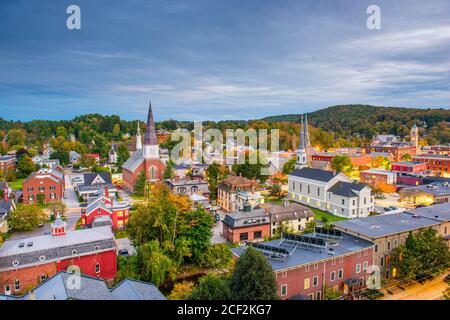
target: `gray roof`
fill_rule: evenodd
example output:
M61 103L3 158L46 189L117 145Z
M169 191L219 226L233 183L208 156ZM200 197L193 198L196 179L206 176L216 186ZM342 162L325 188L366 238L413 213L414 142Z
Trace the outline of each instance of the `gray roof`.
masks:
M345 232L346 230L371 238L375 238L417 230L423 228L434 226L439 224L438 221L429 219L424 217L414 217L410 214L402 212L400 213L379 215L342 221L334 222L335 227Z
M362 190L368 186L366 184L358 183L351 183L347 182L339 181L326 191L333 193L333 194L342 196L347 197L357 197L356 191L357 192L358 192Z
M12 201L11 199L7 201L3 199L0 199L0 214L3 213L10 213L12 206Z
M115 239L110 227L105 227L69 231L64 235L55 236L51 234L38 236L17 240L7 240L0 249L0 269L7 269L24 267L30 265L37 265L59 260L63 258L74 257L91 254L95 251L99 252L116 248ZM12 263L17 260L19 262L18 266L13 267ZM24 246L19 247L19 243L24 243ZM41 256L46 258L40 261ZM29 247L28 243L33 243ZM98 250L93 249L98 246ZM76 250L75 255L72 250Z
M246 227L246 226L255 225L266 224L270 223L270 219L268 214L265 209L255 209L249 212L239 211L227 214L223 220L223 223L233 228ZM256 221L248 224L248 220L254 220Z
M0 190L3 190L9 188L9 186L7 182L5 181L0 181Z
M208 183L206 180L184 179L177 180L173 179L168 179L164 181L166 182L165 183L172 187L180 186L184 186L189 185L187 186L194 185L207 185Z
M437 204L430 206L413 209L407 210L407 213L409 213L413 215L417 215L428 218L430 219L439 221L444 222L450 221L450 203L440 203L442 204Z
M114 300L108 288L103 280L85 275L80 275L80 284L79 288L74 287L75 281L71 279L74 275L63 270L34 289L32 294L29 293L22 297L23 300L31 300L29 299L41 300Z
M157 137L152 109L151 103L150 101L149 106L147 121L147 126L144 138L144 144L147 145L156 145L158 144Z
M419 165L423 164L423 162L419 162L407 161L401 161L397 162L393 162L392 165L399 165L412 166Z
M3 155L5 156L0 156L0 161L9 161L16 158L14 155Z
M141 165L144 160L143 151L143 149L137 149L132 155L122 166L122 168L128 170L128 171L133 172Z
M323 170L304 167L304 168L294 170L293 172L288 175L290 176L294 176L308 179L312 180L316 180L324 182L328 182L334 178L337 174L332 171Z
M93 182L97 176L100 176L105 182L105 184L112 184L111 172L99 172L97 173L86 173L82 176L84 176L84 185L92 185Z
M327 248L321 252L317 251L308 250L298 247L295 249L291 246L282 245L282 240L279 239L265 242L261 244L287 249L291 254L284 260L267 259L275 272L276 271L314 263L324 260L328 260L351 253L367 249L374 245L371 242L343 233L343 236L338 245L333 245L333 250L334 254L330 255ZM240 256L245 251L246 247L243 246L231 249L235 255Z
M167 300L157 287L152 284L139 281L131 279L125 279L118 284L118 285L111 289L111 293L115 300Z
M412 187L402 189L404 193L405 192L410 191L423 192L437 196L449 195L450 193L450 186L448 186L444 185L444 182L434 182L434 183Z

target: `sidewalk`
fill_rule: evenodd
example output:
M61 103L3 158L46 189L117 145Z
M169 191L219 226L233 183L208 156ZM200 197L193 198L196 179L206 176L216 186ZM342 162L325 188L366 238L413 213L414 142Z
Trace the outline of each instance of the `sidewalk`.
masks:
M442 299L443 291L447 288L448 284L442 280L447 274L447 272L434 279L421 284L417 282L405 288L405 290L402 290L396 287L395 289L390 291L396 291L392 295L388 293L385 289L379 290L386 295L378 300L438 300Z

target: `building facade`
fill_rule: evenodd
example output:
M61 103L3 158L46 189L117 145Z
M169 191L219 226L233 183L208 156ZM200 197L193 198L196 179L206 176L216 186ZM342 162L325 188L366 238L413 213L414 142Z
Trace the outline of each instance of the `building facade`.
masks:
M391 164L391 171L399 173L415 174L419 174L426 171L427 167L426 163L420 162L403 161L401 162L395 162Z
M37 203L41 201L45 203L54 202L61 202L64 195L65 186L64 175L60 171L53 169L40 169L40 170L31 174L23 183L23 203L28 204Z
M450 176L450 156L446 155L439 155L430 154L426 155L420 155L414 156L412 157L412 161L426 163L427 170L429 170L442 175L445 176Z
M223 220L223 235L231 244L242 243L248 241L260 241L270 237L270 217L264 208L252 210L248 204L243 211L228 213Z
M16 167L16 157L12 155L7 155L1 156L0 154L0 175L2 176L6 176L9 172L14 171L15 171Z
M253 199L249 199L250 204L254 207L261 202L264 198L256 191L257 183L255 180L251 180L241 176L232 176L225 179L218 185L217 192L217 202L224 210L228 212L232 212L237 211L242 209L243 203L246 199L242 197L254 196ZM239 193L244 195L240 197Z

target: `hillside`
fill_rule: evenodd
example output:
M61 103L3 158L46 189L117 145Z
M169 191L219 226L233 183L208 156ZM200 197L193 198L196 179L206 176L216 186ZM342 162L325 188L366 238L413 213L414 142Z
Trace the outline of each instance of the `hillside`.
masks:
M426 109L404 108L387 107L364 105L338 105L316 111L308 114L309 123L313 126L321 128L326 131L334 132L339 136L345 137L358 135L369 138L376 134L393 134L403 137L407 136L412 125L415 123L421 128L422 133L431 138L431 143L450 143L450 110L440 109ZM279 122L283 121L292 122L299 122L299 115L288 114L263 118L262 120L270 122Z

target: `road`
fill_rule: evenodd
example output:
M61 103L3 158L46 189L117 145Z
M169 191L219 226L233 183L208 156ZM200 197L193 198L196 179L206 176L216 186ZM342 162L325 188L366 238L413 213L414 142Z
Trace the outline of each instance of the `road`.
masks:
M66 205L68 209L79 209L80 208L78 198L74 189L74 187L72 183L72 179L76 176L78 176L81 174L72 174L66 173L65 176L65 194L63 200L63 201Z
M222 243L226 243L226 239L222 236L223 226L223 225L222 221L225 215L225 213L219 210L219 211L216 212L219 213L221 217L221 221L217 221L214 227L213 228L213 235L211 241L212 244Z
M443 295L444 290L448 287L447 283L442 280L448 274L446 273L433 280L427 281L423 284L415 282L412 286L406 287L404 291L400 289L396 289L393 295L389 294L384 290L380 290L386 295L379 300L441 300Z
M388 207L392 206L400 208L414 208L414 206L408 205L399 201L400 197L397 193L384 193L385 198L387 199L375 199L375 205L378 206L384 207Z

